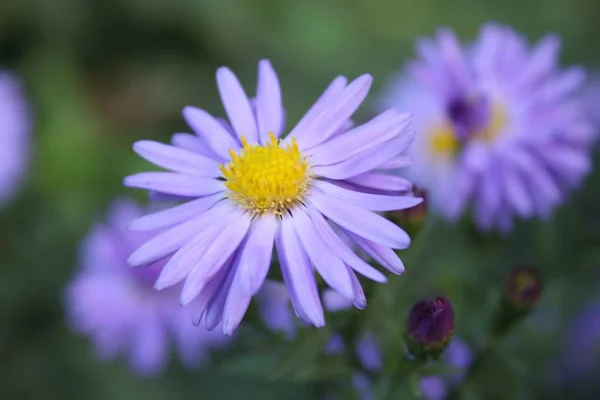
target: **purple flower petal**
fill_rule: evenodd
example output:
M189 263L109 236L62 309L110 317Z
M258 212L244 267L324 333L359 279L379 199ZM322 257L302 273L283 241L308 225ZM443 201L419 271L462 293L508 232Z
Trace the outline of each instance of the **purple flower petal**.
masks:
M204 196L213 194L225 190L224 182L214 179L201 177L171 172L147 172L145 173L140 173L126 177L124 181L125 186L136 188L146 189L171 194L185 196Z
M233 221L217 236L210 242L204 251L203 256L188 276L183 287L180 298L181 303L185 305L192 301L205 286L210 279L223 267L226 261L237 249L239 245L245 237L251 222L250 216L243 214L237 209L233 216L229 218Z
M193 325L199 326L203 316L204 316L209 305L212 300L226 281L226 279L229 275L234 258L232 255L229 260L225 262L224 266L211 278L197 297L191 302L192 320Z
M138 218L134 220L129 224L128 228L135 231L146 231L169 227L183 222L201 214L215 205L219 201L225 198L224 193L220 192L215 194L189 201L180 205Z
M186 278L203 259L207 249L217 236L221 234L227 227L226 223L235 223L232 216L221 224L216 224L208 225L183 245L169 260L161 272L154 286L157 290L161 290L176 284Z
M406 132L392 140L344 161L336 164L324 166L316 166L312 168L313 172L318 175L333 179L346 179L372 170L383 163L393 158L404 151L411 144L414 137L414 132Z
M232 71L225 67L222 67L217 70L217 83L223 104L233 128L239 137L243 136L247 139L249 143L258 143L258 137L257 126L253 111L249 101L239 81Z
M257 92L257 114L258 134L260 138L260 143L264 145L269 141L269 132L272 132L276 137L280 137L283 124L283 111L281 93L278 77L271 64L268 60L261 60L259 64L259 68Z
M330 252L329 248L321 241L318 233L311 220L308 216L300 207L293 211L293 219L296 235L302 244L305 252L308 256L317 271L328 285L350 301L354 298L354 292L351 278L346 267L340 258L334 253Z
M241 253L240 260L238 267L241 285L245 292L252 295L256 294L262 285L268 273L270 265L275 237L278 226L278 219L273 215L268 214L262 216L252 223L252 227L248 235L247 240Z
M278 253L284 257L286 261L281 264L282 271L286 285L292 296L292 303L299 316L304 315L306 322L317 327L323 327L325 322L322 305L320 300L314 275L311 268L310 263L306 254L300 247L299 240L294 229L294 220L289 217L284 217L281 222L278 234L281 238L277 245ZM280 254L279 252L279 247L283 249ZM299 305L300 309L296 309Z
M308 132L307 127L311 126L319 115L331 105L331 104L344 89L346 86L347 80L344 76L340 76L335 78L325 91L317 100L310 109L306 112L304 116L297 124L290 133L284 140L284 143L289 144L292 137L296 137L298 139Z
M239 148L240 144L235 142L224 127L207 112L199 108L188 106L183 109L183 115L186 121L203 142L219 157L219 161L223 162L230 159L229 150Z
M514 85L516 87L529 84L533 81L538 80L546 75L551 71L555 64L557 59L561 44L560 37L556 35L548 35L539 42L538 45L533 48L527 64L520 73Z
M518 214L524 217L529 217L534 211L534 205L525 185L525 181L519 176L515 170L508 166L505 166L502 170L502 174L506 187L506 202L513 207Z
M409 166L414 163L413 157L407 156L398 156L383 163L376 168L380 170L385 170L401 168Z
M366 172L344 180L345 181L360 186L377 190L396 192L406 192L411 191L413 187L411 182L404 178L397 176L384 174L376 172Z
M172 145L188 150L201 155L205 157L209 158L219 163L223 161L223 157L220 156L207 145L199 136L191 134L185 133L177 133L172 136L171 141Z
M223 319L225 303L229 294L236 271L235 265L235 257L234 261L229 268L225 279L221 284L216 293L208 304L205 316L205 326L207 330L212 331L221 323Z
M321 239L326 243L328 247L350 267L355 271L376 282L383 283L387 282L387 278L382 274L351 251L348 247L334 231L329 224L324 218L320 212L312 207L308 207L308 212L311 217L313 223L316 230L319 234Z
M562 97L570 94L584 83L586 76L584 68L573 67L563 72L560 76L545 84L540 90L538 96L546 102L551 102L559 100Z
M326 216L342 227L364 238L388 247L402 249L408 247L410 243L410 239L406 233L400 228L391 222L377 214L342 200L314 191L309 201L313 204Z
M158 315L149 310L141 321L141 326L137 327L132 343L130 360L133 369L144 375L151 375L163 368L167 359L166 354L166 337L164 329Z
M301 150L309 149L318 145L326 141L349 119L366 97L372 82L372 77L367 74L361 76L349 84L339 95L327 109L322 112L313 120L311 124L306 126L305 130L302 136L298 137L298 145Z
M341 200L348 202L365 209L373 211L384 211L401 210L413 207L421 203L422 199L418 197L410 196L390 196L374 194L362 193L346 189L325 181L316 181L313 185L324 193L328 195L337 197ZM389 187L385 189L391 190Z
M348 299L337 292L337 291L329 289L325 289L322 294L323 302L326 310L334 312L344 310L351 308L352 304Z
M161 167L175 172L206 177L217 177L221 174L217 163L213 160L183 149L151 141L139 141L133 144L134 151L142 157L151 162Z
M350 275L352 282L354 294L353 303L354 306L359 309L364 309L367 305L367 300L359 280L354 272L348 267L348 272Z
M405 269L402 262L395 252L389 248L365 239L349 231L344 229L344 232L353 240L357 243L360 248L364 250L367 254L382 266L391 272L398 275L403 274Z
M355 156L392 139L402 132L402 131L409 123L411 118L409 114L401 114L392 109L385 112L372 119L372 120L349 131L306 152L310 157L311 166L329 165L341 162Z
M244 273L239 270L239 261L236 270L230 290L225 302L223 312L223 333L230 336L239 325L248 308L253 294L246 291L243 283L244 277Z
M231 219L233 207L228 202L222 202L204 213L165 231L148 241L140 247L127 259L127 263L132 266L138 266L150 263L158 260L174 252L178 249L187 241L201 231L205 226L209 226L224 218Z

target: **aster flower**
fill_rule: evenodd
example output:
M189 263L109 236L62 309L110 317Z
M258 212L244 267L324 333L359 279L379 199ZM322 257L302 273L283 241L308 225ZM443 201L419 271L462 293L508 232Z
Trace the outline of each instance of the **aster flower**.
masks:
M143 269L132 269L126 263L126 258L134 248L147 240L148 235L127 231L127 223L142 215L140 208L132 201L122 199L115 202L109 213L107 222L95 225L83 243L81 268L66 290L66 306L70 326L78 332L89 336L100 359L112 359L120 353L125 354L133 370L143 375L157 374L164 366L168 358L168 345L170 341L176 345L181 358L187 365L197 365L206 358L210 347L225 344L230 338L218 332L211 332L193 326L189 320L189 311L179 305L177 288L158 292L151 287L164 265L161 261L154 263Z
M454 312L450 302L444 297L438 296L437 298L420 301L415 304L411 310L407 324L405 335L410 349L413 355L418 358L423 358L436 357L444 351L453 335L454 331Z
M29 161L31 120L28 106L20 85L15 78L4 72L0 71L0 190L0 206L8 201L15 193L22 183Z
M498 228L504 231L511 229L514 218L548 217L555 206L563 202L568 192L578 187L591 167L589 152L595 131L587 113L586 100L576 92L583 84L585 77L583 69L578 67L562 70L558 68L559 38L550 34L531 49L524 38L509 28L490 23L482 28L480 35L471 46L462 47L452 31L442 28L434 40L424 39L417 43L419 59L410 63L402 76L393 83L382 102L384 106L410 107L415 113L414 127L419 133L409 153L415 160L414 168L409 168L406 173L416 184L429 190L432 208L449 220L457 219L469 208L474 209L474 220L480 229Z
M333 227L338 226L381 265L397 275L404 271L404 266L392 249L405 249L411 240L404 231L376 213L411 207L419 203L421 199L403 195L407 182L386 172L407 164L407 159L400 154L411 144L413 133L403 132L411 117L391 109L362 125L352 128L349 119L367 95L372 78L365 74L348 84L343 76L336 79L283 140L284 113L278 79L269 62L263 59L259 65L257 97L251 102L234 74L224 66L217 71L217 83L229 121L216 119L200 108L186 107L182 114L197 135L178 134L173 137L174 146L148 141L137 142L133 149L144 158L172 172L147 172L127 177L124 185L150 190L161 196L179 196L186 200L182 205L138 219L129 226L135 230L168 228L134 252L128 261L133 266L141 266L172 255L156 283L156 288L163 289L185 280L180 299L182 304L193 303L192 319L197 325L203 317L207 328L212 329L222 321L223 331L231 335L243 318L252 296L261 288L270 266L272 251L275 247L294 310L302 320L317 327L324 326L325 320L313 270L313 266L326 283L361 309L367 305L355 272L378 282L386 282L386 277L354 254L335 233Z

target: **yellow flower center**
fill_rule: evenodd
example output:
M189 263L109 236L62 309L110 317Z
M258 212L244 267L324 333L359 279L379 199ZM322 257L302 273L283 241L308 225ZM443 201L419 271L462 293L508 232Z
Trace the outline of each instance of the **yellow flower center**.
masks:
M455 155L459 148L460 143L456 136L452 127L448 124L444 124L434 129L430 137L430 142L429 144L431 152L435 154L440 156L445 155Z
M432 128L429 141L429 148L431 153L436 156L455 156L461 148L461 142L456 133L450 121ZM487 142L491 142L497 138L506 124L507 120L504 108L494 102L491 112L488 123L483 127L472 133L469 140L482 140Z
M229 164L219 166L225 181L225 185L229 191L228 196L243 208L256 214L261 215L269 212L278 215L300 203L309 191L309 187L312 177L307 159L302 155L294 137L290 146L281 147L273 133L269 133L270 142L263 146L259 145L249 145L244 137L241 138L243 148L237 153L233 150L229 151L232 160Z

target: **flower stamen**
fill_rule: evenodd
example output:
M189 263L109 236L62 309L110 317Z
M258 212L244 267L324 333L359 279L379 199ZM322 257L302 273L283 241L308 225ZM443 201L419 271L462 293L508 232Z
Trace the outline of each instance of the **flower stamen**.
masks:
M274 134L270 131L269 135L270 141L265 145L249 145L245 137L241 137L242 149L237 153L232 149L228 150L231 156L231 163L219 166L225 181L225 185L229 191L228 196L243 208L257 215L271 213L281 216L285 210L289 210L301 202L308 192L312 177L307 159L302 155L294 137L290 146L282 147Z

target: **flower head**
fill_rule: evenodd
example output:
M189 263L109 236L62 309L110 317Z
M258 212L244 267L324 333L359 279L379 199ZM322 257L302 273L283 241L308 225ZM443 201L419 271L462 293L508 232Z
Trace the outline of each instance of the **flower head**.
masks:
M29 109L20 85L15 78L4 72L0 71L0 187L0 205L9 200L21 185L29 162L31 121Z
M579 66L563 70L558 68L559 38L553 35L547 36L531 49L524 38L508 28L491 23L485 25L476 41L469 47L461 46L453 32L447 29L440 30L436 38L418 41L417 48L419 58L410 64L405 74L393 84L382 104L402 107L410 105L415 112L415 128L419 133L409 153L415 158L415 165L407 171L416 184L429 190L432 208L448 219L456 219L470 207L474 210L475 221L480 229L498 228L505 231L511 229L515 215L524 218L549 216L554 207L563 202L567 193L578 186L591 167L589 152L595 133L584 98L575 93L584 83L584 72Z
M193 303L193 321L197 324L202 318L211 330L222 321L224 333L231 334L243 318L252 296L259 291L267 275L274 246L294 310L303 321L318 327L326 324L313 270L313 266L326 283L359 308L367 305L355 272L378 282L386 282L385 276L355 255L333 230L337 226L382 266L397 274L403 273L404 267L392 249L405 249L411 241L405 232L376 213L416 206L422 199L405 195L406 181L386 172L406 164L406 158L401 155L411 142L414 134L403 132L411 118L392 109L359 126L353 127L349 119L364 99L371 85L371 77L365 74L348 84L343 76L336 78L308 112L283 140L284 115L278 79L268 60L259 63L257 98L251 102L233 72L224 67L217 70L217 83L229 121L214 118L202 109L187 106L182 113L197 135L175 134L172 146L146 141L135 143L134 150L144 158L173 172L149 172L130 176L124 181L127 186L147 189L160 196L179 197L187 202L170 209L138 219L129 226L135 230L168 229L143 245L130 256L129 263L134 266L147 264L172 255L155 284L161 290L185 280L180 299L183 304Z
M81 268L67 289L66 306L70 324L75 331L90 336L99 357L103 359L112 359L120 352L126 355L132 368L140 374L154 374L162 369L168 358L168 342L175 343L183 361L190 365L200 363L207 355L208 347L224 344L229 338L217 332L210 332L193 326L189 319L189 311L179 306L177 289L158 292L151 287L165 264L159 261L144 268L131 269L126 263L127 256L134 248L147 239L148 235L128 231L126 227L128 222L143 215L140 208L130 200L120 200L115 202L108 216L108 221L94 226L83 245Z
M450 340L454 332L454 311L449 301L444 297L439 296L434 299L423 300L415 304L411 310L407 323L406 336L411 352L416 358L423 358L436 357L444 351Z

